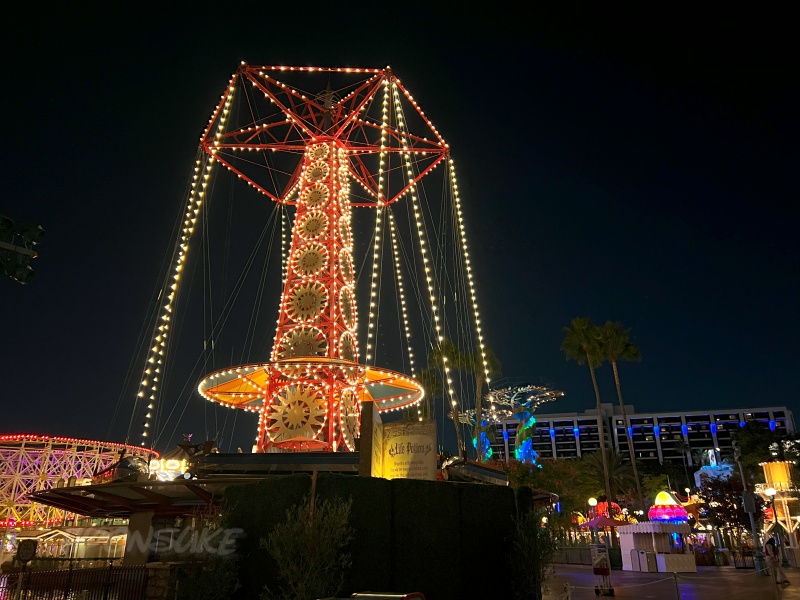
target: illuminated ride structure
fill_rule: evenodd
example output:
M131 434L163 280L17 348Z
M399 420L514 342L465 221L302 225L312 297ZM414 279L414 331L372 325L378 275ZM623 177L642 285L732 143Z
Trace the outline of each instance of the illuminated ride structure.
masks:
M251 66L243 63L229 82L202 135L184 219L172 258L172 268L161 289L162 306L153 334L134 412L143 412L142 446L156 442L161 385L181 281L195 228L206 234L208 204L221 166L254 191L276 203L282 225L281 287L278 316L269 359L214 370L200 380L198 392L219 406L259 413L256 451L355 451L363 402L372 401L381 413L416 406L422 419L425 392L416 378L411 332L417 325L425 331L415 343L430 348L468 328L473 352L485 356L454 166L449 148L408 91L390 69L370 69ZM397 370L377 366L381 312L389 311L380 295L390 296L383 270L393 277L392 306L397 316L396 341L388 344L404 354ZM358 258L352 216L358 207L375 211L371 246ZM359 345L357 299L360 268L371 263L367 302L366 335ZM432 211L421 183L435 170L441 173L442 207ZM461 402L446 368L448 402L454 407ZM462 312L450 332L445 302ZM446 222L448 238L437 237L436 229Z
M56 488L87 484L93 476L105 470L119 460L122 451L129 457L148 457L156 453L133 446L99 441L36 435L0 435L0 524L0 528L29 527L46 526L62 522L65 516L64 511L32 501L29 495L35 492Z
M755 490L765 502L764 534L766 539L769 535L779 535L781 528L788 537L790 547L796 548L798 544L795 532L800 528L800 502L797 497L797 489L792 479L793 462L788 460L775 460L767 462L760 463L764 472L765 484L756 484Z
M553 389L550 384L538 384L520 383L504 385L502 380L485 395L482 412L482 426L495 428L506 419L515 418L519 420L515 439L514 458L520 461L532 463L538 458L538 454L533 448L532 432L536 421L534 412L542 403L554 401L565 395L563 391ZM473 444L485 458L492 458L491 442L485 430L481 432L480 449L476 439L471 440ZM476 411L472 408L459 415L460 422L474 426L476 422Z

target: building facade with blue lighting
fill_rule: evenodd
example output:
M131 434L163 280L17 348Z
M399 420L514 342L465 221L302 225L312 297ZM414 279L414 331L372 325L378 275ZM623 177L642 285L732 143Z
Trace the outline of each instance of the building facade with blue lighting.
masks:
M602 403L602 414L606 434L616 452L628 458L629 453L625 436L625 428L629 427L637 460L668 461L683 461L685 456L688 466L693 466L692 452L697 450L719 449L716 454L732 455L732 432L751 421L759 422L780 434L790 434L795 432L792 412L784 406L705 410L683 412L637 413L633 405L626 405L628 424L624 422L618 405ZM539 458L575 458L600 449L597 409L591 409L580 413L536 413L535 431L526 437ZM498 424L498 435L492 445L494 457L508 460L514 457L520 420L511 418Z

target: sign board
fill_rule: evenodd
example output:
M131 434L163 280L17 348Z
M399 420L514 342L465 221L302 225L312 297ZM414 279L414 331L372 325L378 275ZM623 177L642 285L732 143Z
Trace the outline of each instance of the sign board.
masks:
M436 426L435 422L406 422L382 423L381 417L373 401L365 401L362 405L359 451L359 476L382 477L388 479L399 478L437 480Z
M593 569L593 574L607 577L610 576L610 562L607 549L605 546L598 544L592 544L590 548L592 565Z
M17 547L16 559L25 564L35 558L38 546L38 541L34 539L26 539L20 541Z
M161 458L160 460L152 459L149 464L149 471L151 475L155 474L157 481L171 481L184 474L188 469L188 464L187 459L167 459Z
M383 472L382 476L388 479L400 478L430 480L437 480L436 425L435 422L400 422L383 424L383 455L382 460Z

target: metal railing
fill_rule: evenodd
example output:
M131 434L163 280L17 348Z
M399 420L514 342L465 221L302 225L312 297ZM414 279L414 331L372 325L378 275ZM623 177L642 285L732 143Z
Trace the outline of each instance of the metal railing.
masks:
M738 569L747 568L745 569L755 568L754 555L754 551L746 548L740 551L736 550L732 550L730 553L731 560L735 568L740 568Z
M583 547L577 546L575 547L559 547L554 559L554 563L561 564L592 565L591 550L589 547Z
M23 573L12 573L0 576L0 600L11 600L14 596L21 575L22 581L20 600L146 600L147 570L146 566L118 567L111 565L104 568L71 569L51 571L27 571Z

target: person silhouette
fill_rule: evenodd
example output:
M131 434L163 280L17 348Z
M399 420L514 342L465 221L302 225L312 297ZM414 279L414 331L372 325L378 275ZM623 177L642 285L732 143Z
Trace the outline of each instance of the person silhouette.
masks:
M770 571L776 584L790 584L782 567L777 545L778 543L774 537L770 537L764 545L764 551L768 560Z

